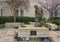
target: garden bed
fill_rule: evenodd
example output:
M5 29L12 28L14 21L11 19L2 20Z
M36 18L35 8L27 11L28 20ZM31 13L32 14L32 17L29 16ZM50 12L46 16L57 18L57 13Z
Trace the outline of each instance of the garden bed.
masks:
M0 29L1 29L5 27L5 24L0 24Z

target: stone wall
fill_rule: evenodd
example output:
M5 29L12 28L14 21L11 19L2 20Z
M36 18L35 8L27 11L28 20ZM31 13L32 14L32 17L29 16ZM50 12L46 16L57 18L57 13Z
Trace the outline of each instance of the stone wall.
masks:
M40 27L35 27L31 26L29 27L22 27L24 28L20 27L19 26L18 35L20 37L48 37L49 35L49 30L47 28L43 27L39 28ZM35 30L36 31L36 35L32 35L34 36L30 35L30 34L32 30Z

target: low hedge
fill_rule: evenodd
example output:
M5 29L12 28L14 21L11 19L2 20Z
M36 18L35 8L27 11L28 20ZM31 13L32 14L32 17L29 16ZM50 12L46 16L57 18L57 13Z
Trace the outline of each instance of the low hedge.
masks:
M0 24L0 29L3 29L5 26L5 24Z
M17 17L16 20L16 22L25 22L23 23L28 24L30 22L34 22L36 20L32 17Z
M53 17L53 20L60 19L60 17Z
M57 19L52 22L55 24L60 25L60 20Z
M54 17L52 23L59 25L60 25L60 17Z
M13 22L13 17L0 17L0 24L3 24L7 22Z
M33 17L16 17L16 22L22 22L26 23L33 22L35 21ZM12 17L0 17L0 24L3 24L7 22L14 22L14 18Z

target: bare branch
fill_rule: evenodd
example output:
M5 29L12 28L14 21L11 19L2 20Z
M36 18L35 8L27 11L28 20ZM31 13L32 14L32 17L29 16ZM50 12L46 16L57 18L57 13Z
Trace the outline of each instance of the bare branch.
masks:
M12 13L14 17L14 22L16 19L16 9L17 11L20 6L20 9L24 9L22 8L25 7L23 8L27 10L29 6L29 0L4 0L6 1L1 1L5 6L5 4L10 7L11 11L11 13ZM22 5L23 7L21 7Z

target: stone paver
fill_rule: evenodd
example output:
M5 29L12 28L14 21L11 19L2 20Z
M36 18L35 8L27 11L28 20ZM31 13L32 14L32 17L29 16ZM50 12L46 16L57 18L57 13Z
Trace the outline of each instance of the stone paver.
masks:
M0 42L15 42L15 39L14 39L16 31L14 31L16 30L11 28L9 29L4 29L0 30Z
M55 38L53 37L57 38L60 38L60 31L49 31L49 37Z
M15 33L14 35L15 30L17 33L18 29L14 29L10 28L11 29L8 28L6 29L1 29L0 32L0 42L19 42L15 40L14 37ZM52 41L53 42L60 42L60 31L49 31L49 37L51 37Z
M49 31L49 37L51 38L52 42L60 42L60 31Z
M0 38L0 42L13 42L14 41L14 37L12 36L5 36Z

